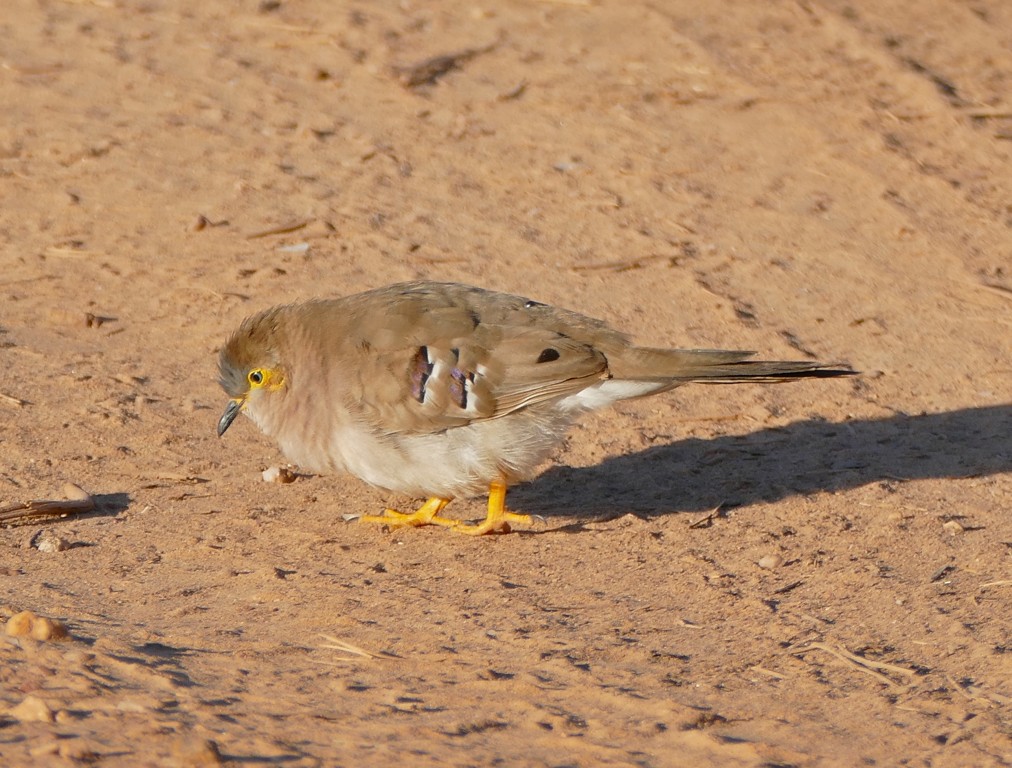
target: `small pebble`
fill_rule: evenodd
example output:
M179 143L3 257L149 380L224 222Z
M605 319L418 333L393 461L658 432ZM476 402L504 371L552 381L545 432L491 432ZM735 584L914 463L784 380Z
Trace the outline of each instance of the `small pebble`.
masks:
M65 626L59 622L45 617L37 617L32 626L31 631L31 638L42 641L62 639L67 637L68 633Z
M94 762L98 755L94 748L85 740L77 738L61 740L58 753L62 759L78 762Z
M222 764L222 757L216 743L212 740L184 736L178 740L173 751L177 760L185 766L213 766Z
M51 723L55 721L54 713L44 701L32 695L28 695L16 706L9 710L9 714L21 722L44 722Z
M64 653L63 657L66 662L72 665L83 665L93 662L95 658L95 654L77 648L73 648Z
M39 758L37 757L56 756L59 752L59 742L55 741L47 741L31 748L30 747L29 753L32 757Z
M32 539L32 546L41 552L50 553L65 551L70 547L70 543L65 539L46 529Z
M79 486L73 483L68 482L63 485L62 490L64 497L69 500L91 500L91 495Z
M262 477L265 482L283 483L289 483L293 482L297 479L297 475L293 471L286 467L281 467L275 466L267 469L262 472Z
M6 624L6 633L10 636L17 637L30 635L32 626L36 618L35 614L30 611L22 611L9 618Z
M764 556L758 560L757 565L761 568L771 570L778 568L784 562L782 556L773 554L775 555L768 555Z
M136 713L146 713L151 710L143 704L134 700L124 700L117 704L116 709L121 712Z
M965 532L965 528L958 522L954 520L950 520L943 523L942 528L948 533L953 536L961 534Z

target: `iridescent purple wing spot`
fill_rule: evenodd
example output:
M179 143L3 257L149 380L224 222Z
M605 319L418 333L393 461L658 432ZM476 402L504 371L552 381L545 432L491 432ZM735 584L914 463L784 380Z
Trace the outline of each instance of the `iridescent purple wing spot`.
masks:
M433 364L429 361L427 347L421 346L412 359L410 369L411 391L413 397L420 403L424 402L426 393L425 388L427 381L433 370Z
M450 380L448 388L450 397L453 403L462 409L466 411L468 403L468 384L474 382L474 374L462 370L457 368L453 368L450 375Z

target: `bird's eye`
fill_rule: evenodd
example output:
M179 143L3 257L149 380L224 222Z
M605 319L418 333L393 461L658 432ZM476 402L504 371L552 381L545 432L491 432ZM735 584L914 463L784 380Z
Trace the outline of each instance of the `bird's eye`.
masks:
M265 376L262 370L257 369L249 372L248 376L248 380L251 385L258 386L264 382Z

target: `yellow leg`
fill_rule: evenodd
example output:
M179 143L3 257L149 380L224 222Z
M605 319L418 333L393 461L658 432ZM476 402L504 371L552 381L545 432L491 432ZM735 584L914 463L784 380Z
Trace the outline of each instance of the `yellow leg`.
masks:
M457 525L458 521L438 516L440 511L448 504L450 500L437 497L432 497L415 512L410 514L402 513L389 508L385 510L383 515L365 515L360 518L360 522L383 524L392 529L404 527L417 527L431 524L452 527Z
M484 521L476 525L471 525L459 522L453 526L453 530L470 535L480 535L498 531L507 532L511 530L510 523L517 523L530 524L532 521L530 516L505 511L505 499L507 488L506 483L499 481L495 481L490 484L487 515Z

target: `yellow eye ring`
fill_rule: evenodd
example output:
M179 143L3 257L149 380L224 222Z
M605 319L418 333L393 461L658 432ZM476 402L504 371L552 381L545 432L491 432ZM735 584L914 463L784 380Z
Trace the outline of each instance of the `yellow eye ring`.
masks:
M247 379L252 386L260 386L265 382L266 377L263 371L259 369L254 369L248 373Z

